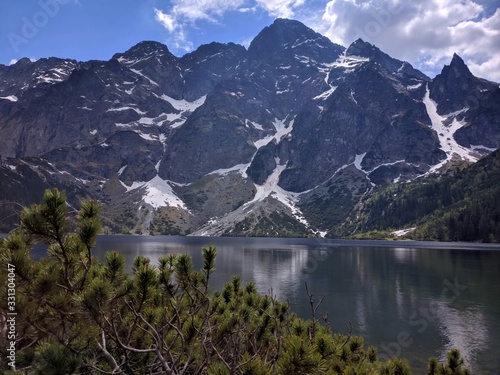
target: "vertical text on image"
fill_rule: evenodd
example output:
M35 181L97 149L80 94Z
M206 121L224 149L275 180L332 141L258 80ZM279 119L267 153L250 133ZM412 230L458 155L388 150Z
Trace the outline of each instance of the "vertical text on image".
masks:
M16 354L16 317L17 313L16 310L16 287L15 266L9 263L7 266L7 322L7 358L9 367L15 370Z

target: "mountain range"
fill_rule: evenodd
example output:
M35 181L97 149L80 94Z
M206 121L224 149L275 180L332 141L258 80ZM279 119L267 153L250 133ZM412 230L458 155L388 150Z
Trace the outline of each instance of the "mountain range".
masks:
M277 19L254 38L248 48L232 43L211 43L177 58L161 43L146 40L106 61L78 61L53 57L34 61L25 58L10 66L0 65L0 201L0 230L11 230L20 206L38 201L46 187L64 188L73 207L84 197L96 198L103 203L103 224L109 233L289 236L344 236L358 229L356 215L376 192L395 186L425 183L426 179L452 174L476 163L500 147L500 85L474 76L456 53L438 75L432 79L405 62L394 58L360 38L345 49L295 20Z

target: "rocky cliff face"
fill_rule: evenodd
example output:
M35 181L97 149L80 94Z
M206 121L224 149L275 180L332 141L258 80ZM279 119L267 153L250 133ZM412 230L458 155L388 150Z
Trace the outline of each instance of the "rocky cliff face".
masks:
M335 44L297 21L278 19L255 37L248 49L235 44L210 43L180 58L171 54L166 46L156 42L142 42L107 61L79 62L54 58L32 61L23 59L11 66L0 66L0 148L3 162L0 168L8 180L23 181L19 163L41 175L51 185L71 186L75 198L86 195L100 199L105 205L105 225L112 231L125 231L186 234L249 235L301 235L327 233L345 217L360 198L376 186L409 181L428 173L440 173L452 164L473 162L500 146L500 90L499 85L473 76L457 54L436 78L431 79L405 62L393 58L367 42L359 39L346 48ZM14 186L3 183L4 195ZM34 200L19 198L20 204Z

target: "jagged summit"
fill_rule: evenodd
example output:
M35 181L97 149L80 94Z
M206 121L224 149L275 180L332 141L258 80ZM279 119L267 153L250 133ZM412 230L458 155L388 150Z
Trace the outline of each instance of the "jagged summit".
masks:
M200 46L195 50L184 55L182 58L183 59L187 60L197 55L209 55L213 53L218 53L223 51L232 50L245 51L245 49L242 45L231 42L228 43L212 42L208 44L204 44Z
M159 42L153 41L143 41L138 43L123 53L117 53L113 55L112 59L118 59L122 58L129 59L133 59L142 58L153 55L158 56L167 56L172 58L176 58L169 50L167 46Z
M382 65L391 72L395 73L406 74L407 76L416 78L422 80L429 80L429 77L416 69L414 69L412 65L407 62L396 59L383 52L377 47L359 38L349 46L346 51L346 56L358 56L367 58Z
M442 74L451 74L456 77L463 75L469 76L473 76L468 67L465 63L464 61L458 54L454 53L452 59L450 63L450 65L445 65L445 66L442 71Z
M333 59L344 50L344 47L335 44L326 37L309 28L299 21L279 18L274 21L271 25L264 28L252 41L248 49L250 58L259 60L273 58L280 58L284 55L294 55L307 53L307 51L312 52L319 61L328 61ZM324 49L324 51L317 50Z
M437 111L440 115L449 116L456 116L468 125L460 128L455 134L455 138L464 145L474 145L480 143L491 148L500 140L500 119L497 115L500 101L500 90L498 84L474 76L464 61L458 54L454 53L449 65L445 65L440 73L429 83L430 98L437 103ZM477 112L479 108L482 108L481 112Z
M349 45L349 46L346 51L346 55L356 55L365 57L369 57L374 55L374 51L376 50L376 47L360 38L359 38Z
M23 66L33 64L33 62L30 58L24 57L20 59L14 64L12 65L19 66Z
M456 53L454 53L452 57L452 59L450 65L452 66L456 66L460 65L462 66L466 66L463 59Z

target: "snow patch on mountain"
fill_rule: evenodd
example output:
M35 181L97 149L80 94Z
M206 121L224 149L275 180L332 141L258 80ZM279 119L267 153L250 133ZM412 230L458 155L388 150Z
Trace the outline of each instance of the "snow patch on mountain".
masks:
M17 96L13 95L11 95L4 97L0 97L0 99L7 100L13 102L17 102L18 100Z
M286 124L287 117L282 120L275 118L273 122L273 125L275 129L275 135L268 135L254 142L254 146L259 150L260 148L265 146L274 140L279 144L283 138L287 136L291 133L293 129L294 119L290 120L289 124ZM258 130L264 130L262 126L250 121L254 126L258 125L260 129Z
M156 86L159 86L159 84L148 77L142 73L142 70L132 69L130 69L132 72L144 78L150 82L152 84Z
M133 59L128 59L122 56L117 59L120 63L130 68L132 66L137 64L137 63L145 61L149 59L154 56L162 56L160 55L153 54L149 54L144 57L145 58Z
M157 97L170 103L178 113L162 113L155 117L149 117L143 116L147 113L131 106L125 106L107 109L107 112L116 112L129 110L133 110L143 117L136 121L129 123L116 123L116 127L132 127L140 125L147 126L161 126L165 121L169 122L170 128L177 128L183 125L191 113L197 108L204 104L207 95L205 95L192 102L189 102L185 100L178 100L165 95L161 96L154 94Z
M430 97L430 91L427 84L426 92L423 101L428 115L431 121L432 128L438 136L441 148L445 152L447 156L443 161L435 165L431 168L430 172L434 172L438 170L455 156L467 161L474 162L478 160L477 156L472 154L472 151L458 144L454 138L454 133L464 125L464 123L459 121L454 116L452 123L449 125L445 125L446 121L449 117L442 116L437 113L437 105ZM454 113L461 113L466 109L461 109L463 110Z
M183 99L181 100L175 99L164 94L160 97L169 103L177 110L184 112L189 111L187 112L192 112L196 109L204 104L206 99L206 95L204 95L197 99L191 102L187 101Z
M122 106L124 107L111 108L106 111L107 112L117 112L129 110L133 110L139 114L139 115L143 115L147 113L136 108L128 106Z
M280 120L276 118L273 122L276 132L273 138L278 142L276 143L280 143L283 138L291 133L293 129L294 119L290 120L290 121L287 126L285 123L286 119L286 117L284 120Z
M268 197L271 197L276 199L290 209L294 217L300 222L309 228L309 225L300 209L296 205L299 195L300 194L287 191L282 188L278 185L281 173L286 169L286 163L281 165L279 158L275 158L277 166L273 172L262 185L255 184L256 194L252 200L244 204L245 208L256 202L263 201Z
M119 179L120 184L125 188L127 193L131 191L133 191L144 186L145 184L145 182L144 181L140 181L134 182L129 186L124 183L120 180Z
M386 166L392 166L403 163L405 163L407 162L403 159L399 160L397 160L393 162L383 163L379 165L378 165L368 172L365 173L371 173L380 168Z
M367 173L362 169L361 164L366 154L366 152L362 154L357 154L355 157L354 166L359 170L365 173Z
M75 68L76 64L72 62L68 61L64 61L56 67L47 71L44 71L39 75L35 78L38 84L43 83L50 83L48 84L58 83L66 80Z
M473 151L479 151L493 152L497 150L497 148L492 148L481 145L471 145L470 148Z
M274 135L269 135L265 137L258 140L254 142L254 145L257 149L258 150L263 147L265 146L272 141L275 137Z
M307 56L295 54L294 57L297 60L302 64L309 65L313 62L314 64L316 61Z
M302 39L300 38L295 41L295 43L289 48L295 48L308 43L313 43L317 46L321 48L325 48L323 46L318 44L317 41L322 39L320 38L308 39L300 41Z
M322 93L314 97L313 96L313 100L325 100L330 97L330 96L337 88L337 86L330 86L330 88Z
M350 94L351 98L356 105L358 104L358 103L354 96L355 93L354 90L351 89Z
M405 235L415 230L416 228L417 227L414 227L410 228L404 229L393 231L392 234L398 237L404 236Z
M133 182L131 186L128 186L120 180L121 185L126 188L127 192L133 191L139 189L144 190L144 192L142 200L156 209L160 207L175 207L186 210L187 208L182 200L176 195L171 185L173 182L161 179L158 175L146 182L140 181Z
M228 168L215 170L211 172L210 172L206 175L211 175L215 174L220 175L226 175L232 172L237 172L241 174L242 176L246 178L246 171L250 165L250 163L245 163L247 164L238 164L232 167Z
M264 131L264 130L263 126L253 121L247 119L245 121L245 125L248 127L250 123L255 129L262 131Z
M155 95L159 98L167 102L172 105L172 107L180 113L162 114L166 117L166 121L172 122L170 124L170 128L177 128L183 125L191 113L204 104L206 99L206 94L197 99L191 102L184 100L175 99L164 94L161 96Z
M128 166L126 165L124 166L122 166L117 173L118 176L120 176L126 168Z
M155 208L163 207L167 206L176 207L187 210L187 208L184 203L175 193L172 188L167 181L162 179L157 175L151 180L146 183L146 193L143 199L147 203L151 204Z
M148 134L142 132L138 130L134 130L135 134L136 133L142 138L149 141L157 141L158 139L158 137L156 135Z
M246 217L249 213L253 211L257 204L264 202L268 197L273 198L289 209L296 220L308 227L310 226L297 204L300 194L284 190L278 184L281 173L286 169L286 164L281 164L280 158L274 158L277 165L273 172L262 185L254 184L256 191L253 199L220 218L209 220L204 227L192 234L201 236L208 235L219 235L223 232L224 228L229 228ZM210 173L223 175L235 171L241 173L244 179L246 176L246 170L250 164L239 164L231 168L217 170Z
M332 65L331 63L331 68L339 68L344 69L344 73L350 73L354 71L358 67L369 61L369 58L358 56L353 55L347 56L345 50L344 54L339 57Z
M413 85L409 85L406 87L408 91L409 90L415 90L421 87L422 85L422 83L420 83Z
M284 137L288 136L292 132L295 119L290 120L287 126L286 123L288 116L281 120L274 118L273 125L275 129L275 135L267 135L263 138L256 141L254 141L254 145L257 149L250 161L246 166L246 167L241 175L245 178L249 177L246 172L252 163L259 149L265 146L274 140L275 140L278 145Z

